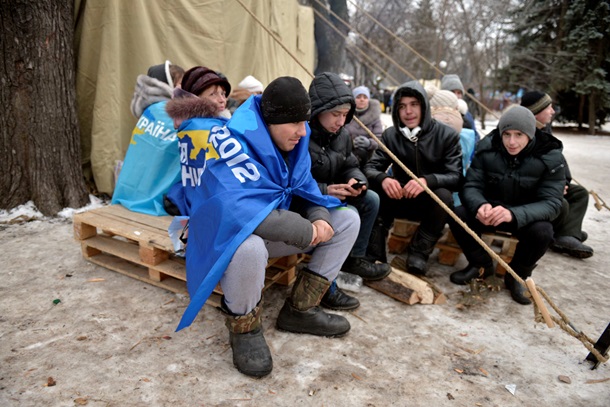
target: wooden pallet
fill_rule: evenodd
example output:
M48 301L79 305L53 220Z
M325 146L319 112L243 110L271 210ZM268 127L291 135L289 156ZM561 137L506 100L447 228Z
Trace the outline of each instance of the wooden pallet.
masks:
M402 219L396 219L391 233L388 240L388 250L392 253L403 253L408 245L419 224L420 223ZM485 233L481 235L481 239L501 258L508 263L512 260L518 240L507 233L496 232L498 233ZM436 245L439 250L438 255L438 260L439 264L454 266L458 259L458 257L463 252L448 228L446 228L445 232ZM499 263L496 268L496 275L504 275L506 271Z
M91 262L139 280L174 292L188 295L186 284L185 259L175 255L174 249L168 234L168 229L172 220L172 216L152 216L130 211L119 205L113 205L75 214L73 220L75 240L80 241L83 257ZM296 274L296 266L302 258L294 255L280 258L270 259L267 268L264 290L275 283L286 285L292 284ZM208 301L210 305L218 306L222 292L218 286Z

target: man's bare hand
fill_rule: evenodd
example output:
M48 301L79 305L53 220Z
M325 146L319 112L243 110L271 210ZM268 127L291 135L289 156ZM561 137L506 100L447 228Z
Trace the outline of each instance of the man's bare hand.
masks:
M323 220L315 220L312 224L314 231L312 239L310 246L313 246L327 241L331 239L334 235L334 231L330 224Z
M496 227L502 223L510 223L513 218L512 212L509 210L501 206L493 207L488 203L481 206L477 212L476 219L486 226L492 226Z
M382 182L382 187L387 196L393 199L399 199L403 198L403 191L401 186L399 182L393 178L385 178Z
M417 197L418 195L424 191L424 189L418 182L414 180L410 180L403 188L403 193L404 197L408 199ZM422 184L427 186L427 181L423 178L419 178L419 180Z
M345 184L335 184L327 185L327 194L335 197L341 200L344 200L349 197L354 197L360 195L362 191L366 189L366 185L360 189L355 189L350 186L358 182L353 178Z

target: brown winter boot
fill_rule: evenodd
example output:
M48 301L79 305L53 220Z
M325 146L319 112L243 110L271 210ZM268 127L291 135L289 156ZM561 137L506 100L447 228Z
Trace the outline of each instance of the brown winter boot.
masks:
M339 315L324 312L319 306L321 300L331 283L325 278L312 271L305 268L301 270L294 284L290 297L287 299L278 316L276 324L277 328L281 330L297 333L306 333L319 336L336 337L345 335L351 328L347 319Z
M262 310L260 304L254 308L251 312L245 315L236 315L230 312L222 299L221 305L221 309L226 315L226 325L229 330L230 342L233 353L233 362L238 371L246 375L254 377L262 377L271 373L273 365L270 351L263 335L263 330L261 320L261 314Z

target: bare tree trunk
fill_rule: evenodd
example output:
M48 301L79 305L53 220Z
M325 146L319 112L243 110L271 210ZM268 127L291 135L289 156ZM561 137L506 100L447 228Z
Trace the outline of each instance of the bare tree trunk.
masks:
M80 147L80 139L75 102L75 79L73 37L73 2L48 0L0 0L0 20L3 24L0 39L4 62L0 68L2 114L0 118L0 149L2 156L0 163L0 208L9 209L31 200L44 215L53 215L66 207L82 207L88 200L82 174Z
M578 120L578 129L582 129L582 125L584 121L584 109L585 105L586 97L585 95L580 95L579 101Z
M592 91L588 98L589 101L588 106L588 115L589 135L596 135L596 107L597 91Z
M315 74L323 72L332 72L339 73L343 65L343 60L345 56L345 41L328 23L316 15L314 33L318 55L318 59ZM345 21L349 23L349 18L347 10L346 0L327 0L330 8L326 7L326 0L312 0L312 7L325 17L325 19L332 22L337 28L341 32L345 35L350 31L343 23L339 21L330 13L329 8Z

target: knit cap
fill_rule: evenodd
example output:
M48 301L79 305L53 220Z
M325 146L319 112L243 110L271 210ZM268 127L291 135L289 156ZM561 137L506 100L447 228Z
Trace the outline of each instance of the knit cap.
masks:
M254 77L252 75L248 75L239 83L237 87L240 88L245 89L252 93L262 93L264 89L263 84Z
M220 85L224 89L226 94L229 95L231 90L231 86L227 80L214 71L206 67L201 66L197 66L186 71L182 79L182 89L195 95L199 96L204 90L213 85Z
M457 110L458 106L458 97L452 92L448 90L439 90L435 85L431 85L427 87L426 86L426 90L431 108L436 107L449 107Z
M514 105L508 109L501 117L498 124L498 129L501 135L508 130L516 130L520 131L528 136L530 140L534 138L536 127L536 120L533 113L528 109L522 106Z
M173 88L173 83L170 72L170 68L171 62L167 59L164 64L153 65L148 69L147 76L154 78L160 81L169 85Z
M356 97L362 94L365 95L369 100L370 98L370 90L365 86L359 86L355 88L354 88L352 92L354 98L358 98Z
M274 124L295 123L309 120L311 115L311 104L308 92L297 78L286 76L274 79L266 88L262 94L260 107L263 118L266 124Z
M441 80L441 89L450 91L459 90L463 93L465 92L463 85L458 75L454 74L449 74L444 76Z
M536 115L548 107L552 103L552 99L548 94L537 91L530 91L525 93L524 93L521 99L521 106L523 106L530 110L535 115Z

